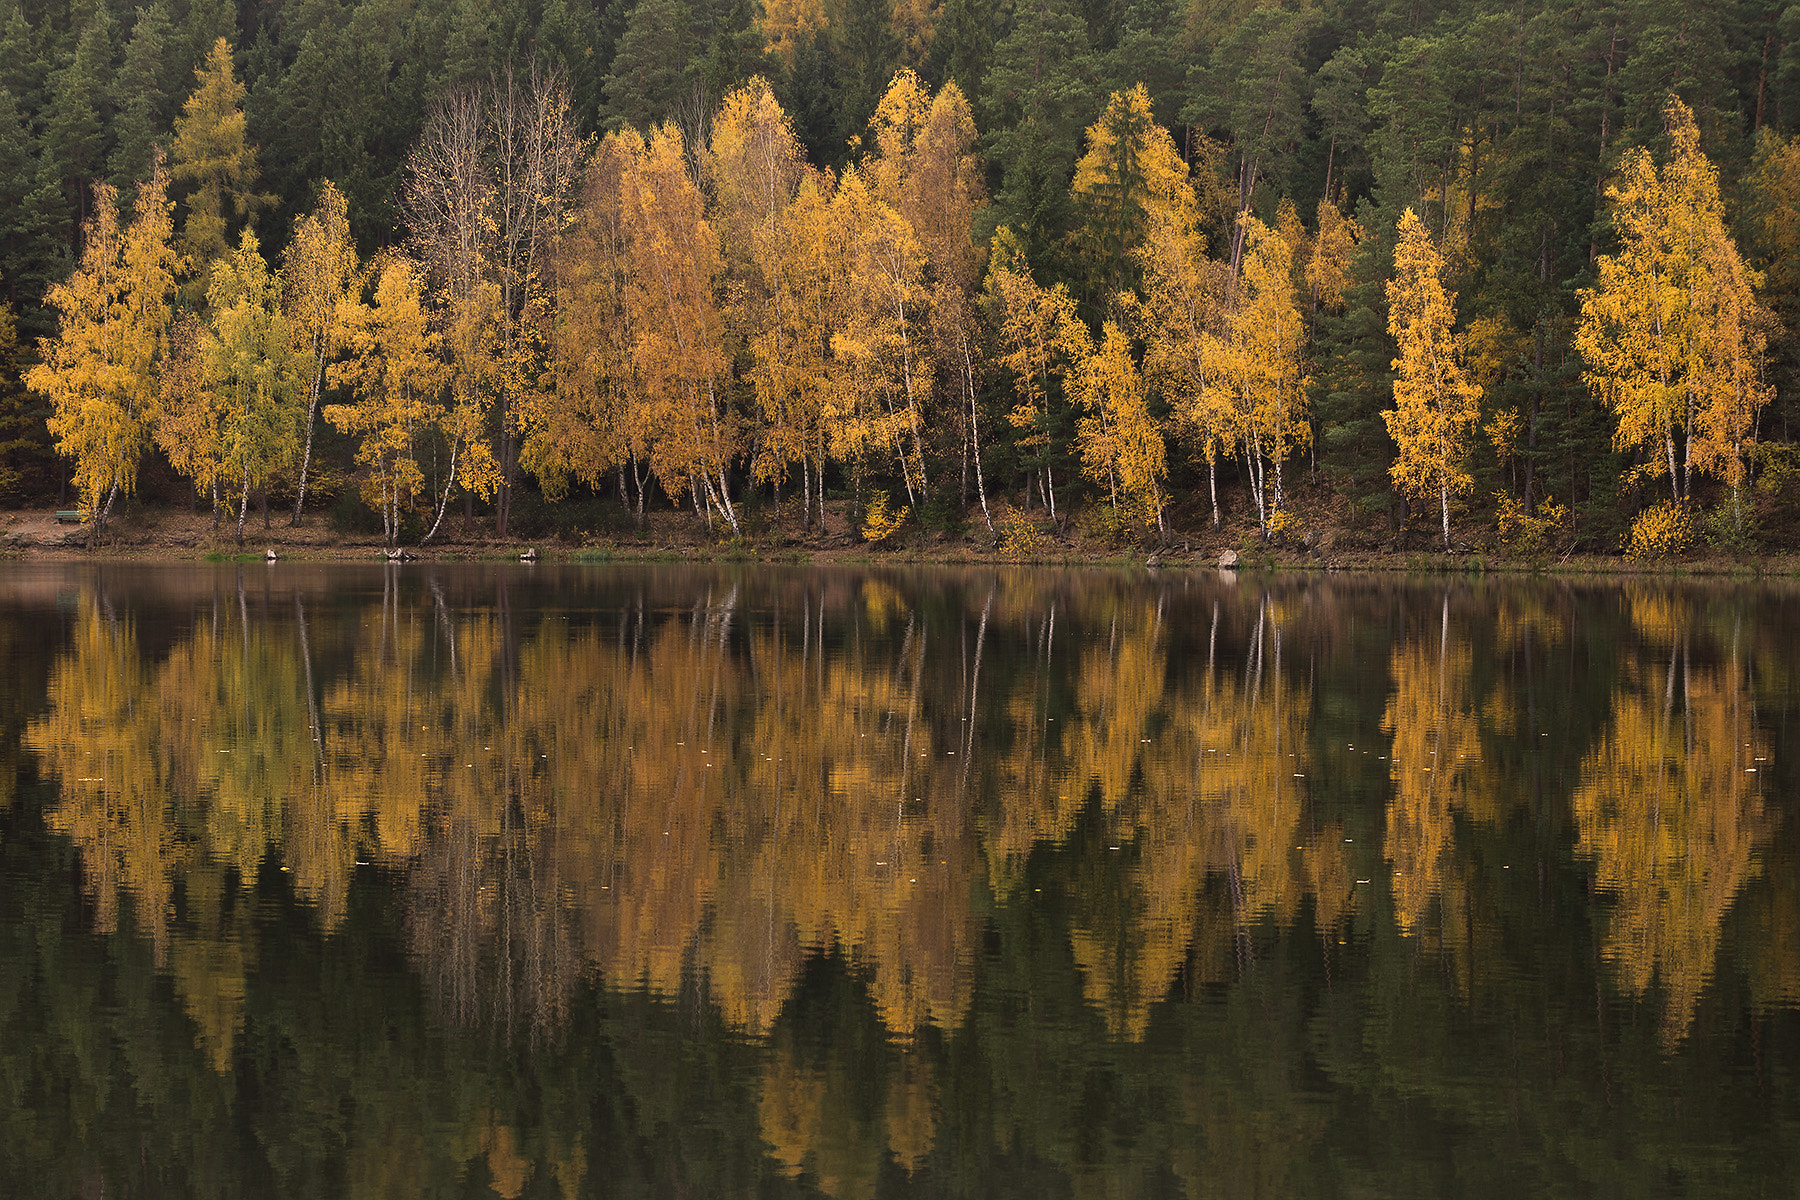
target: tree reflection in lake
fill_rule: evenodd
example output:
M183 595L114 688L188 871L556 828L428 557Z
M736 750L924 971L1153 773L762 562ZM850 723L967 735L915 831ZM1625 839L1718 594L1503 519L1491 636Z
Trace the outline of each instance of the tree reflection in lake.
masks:
M1211 1194L1500 1190L1691 1189L1782 1177L1800 1121L1792 1064L1800 981L1792 787L1783 754L1800 682L1780 593L1750 591L974 571L282 569L16 573L0 634L22 650L4 720L30 751L6 800L0 882L22 902L0 917L0 1081L10 1081L0 1185L41 1178L58 1191L391 1195L724 1193ZM62 632L28 647L33 622Z

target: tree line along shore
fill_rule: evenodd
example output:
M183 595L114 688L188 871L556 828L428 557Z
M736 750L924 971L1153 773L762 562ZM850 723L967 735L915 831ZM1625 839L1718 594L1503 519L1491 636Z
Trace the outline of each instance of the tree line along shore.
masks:
M1148 52L1131 15L1027 9L988 14L985 55L963 9L788 8L667 19L665 0L640 0L579 59L544 37L570 10L519 13L512 40L460 30L436 56L407 41L430 30L424 8L384 45L389 98L409 68L404 140L299 144L291 128L329 100L272 91L351 53L342 37L386 11L374 3L264 17L158 4L75 12L60 36L47 9L0 12L0 190L24 188L0 230L1 491L78 511L97 540L122 497L201 507L241 546L253 509L418 546L483 521L497 538L641 531L655 513L692 512L690 543L818 543L830 524L861 546L966 546L1014 557L1214 546L1456 550L1536 561L1580 555L1739 557L1783 549L1800 489L1788 440L1800 152L1787 137L1785 20L1722 5L1660 74L1671 15L1652 5L1522 16L1472 6L1214 12ZM886 88L810 87L819 57L881 70ZM1759 66L1736 43L1769 23ZM1055 71L1025 71L1062 37Z

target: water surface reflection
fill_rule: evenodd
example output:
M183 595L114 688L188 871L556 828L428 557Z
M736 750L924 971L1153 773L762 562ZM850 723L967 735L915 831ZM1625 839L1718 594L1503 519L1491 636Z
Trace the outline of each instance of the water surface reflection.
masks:
M11 708L27 754L7 830L5 883L37 898L6 932L0 1017L69 1054L95 1037L122 1056L59 1088L131 1118L28 1157L75 1190L166 1185L221 1196L259 1179L275 1192L401 1196L475 1185L502 1196L763 1191L1160 1194L1553 1191L1777 1180L1796 1151L1800 916L1792 786L1781 749L1794 726L1796 643L1783 592L990 571L258 568L14 572L0 635L27 647ZM118 1130L144 1135L197 1096L218 1119L134 1162ZM94 1029L71 1031L64 1007L86 987L101 1002ZM146 1027L161 1030L153 1063L128 1052ZM14 1119L55 1120L55 1104L31 1098ZM7 1073L43 1081L61 1050Z

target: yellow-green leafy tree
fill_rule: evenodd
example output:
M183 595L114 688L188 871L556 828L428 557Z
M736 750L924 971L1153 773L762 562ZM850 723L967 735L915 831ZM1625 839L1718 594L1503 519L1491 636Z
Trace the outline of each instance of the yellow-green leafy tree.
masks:
M1759 410L1773 395L1760 373L1770 320L1756 296L1762 278L1745 265L1727 228L1715 168L1699 147L1699 132L1688 108L1673 97L1663 111L1672 151L1660 169L1646 148L1629 153L1607 194L1619 252L1599 258L1597 286L1581 293L1582 320L1575 341L1587 365L1585 378L1591 390L1617 416L1616 447L1643 452L1647 474L1668 473L1673 499L1686 502L1694 472L1716 475L1738 496Z
M1306 333L1294 283L1294 251L1281 232L1246 214L1243 218L1245 247L1234 297L1227 302L1218 332L1204 348L1203 366L1224 391L1230 415L1217 417L1238 439L1253 500L1265 537L1273 530L1285 503L1284 468L1288 456L1310 444L1311 429L1306 418Z
M611 133L596 144L575 202L577 218L563 231L556 255L557 317L551 350L557 385L539 392L526 416L520 463L539 480L547 495L559 496L571 477L596 488L607 471L616 471L620 501L643 519L648 442L642 416L645 397L634 361L635 332L628 300L634 251L621 188L642 146L635 133Z
M1099 344L1087 353L1077 353L1077 364L1070 380L1070 393L1086 414L1078 423L1078 441L1085 475L1108 486L1115 513L1130 515L1164 535L1166 448L1162 432L1148 410L1144 381L1131 353L1130 339L1114 322L1105 323Z
M1101 117L1085 132L1085 152L1077 164L1070 195L1081 221L1078 239L1114 292L1128 284L1124 274L1152 221L1159 216L1193 224L1197 215L1197 202L1186 164L1168 131L1154 121L1148 89L1141 83L1126 92L1113 92Z
M342 350L347 335L342 316L358 297L363 281L349 229L345 198L328 179L323 184L313 212L299 219L284 258L284 310L308 369L307 401L292 523L301 523L309 474L315 422L327 366Z
M1143 272L1143 300L1136 310L1145 344L1144 372L1168 402L1173 430L1206 465L1214 528L1221 524L1216 477L1219 458L1230 453L1238 438L1238 425L1230 391L1209 378L1207 349L1222 311L1225 267L1207 258L1205 237L1190 217L1169 212L1152 218L1136 255Z
M399 543L401 518L425 480L417 460L418 438L433 430L443 411L442 394L449 373L438 352L440 340L425 306L423 274L418 265L396 254L379 262L373 307L348 311L342 319L352 356L331 369L332 384L354 388L356 403L327 405L324 415L333 426L359 437L357 460L368 472L363 484L364 498L382 514L385 538L390 549Z
M859 170L846 171L832 200L834 223L844 240L840 254L843 283L838 295L840 316L832 331L833 376L832 411L826 416L834 455L860 466L882 451L893 454L912 504L921 506L927 498L924 453L925 404L933 371L927 331L923 249L908 222L874 193Z
M723 267L718 234L706 216L704 195L689 173L683 136L674 125L664 125L637 149L624 184L627 219L634 249L634 273L628 293L636 336L634 359L646 393L651 467L671 496L690 495L708 513L720 516L735 535L740 520L729 491L728 467L739 452L740 430L728 406L729 370L717 286Z
M196 87L174 122L174 136L170 153L174 180L192 189L185 201L186 212L181 231L181 250L191 258L194 274L184 293L197 307L209 293L211 264L230 253L230 225L233 218L242 220L270 200L254 190L259 175L254 147L247 142L243 104L247 90L235 76L232 46L222 37L216 40L203 63L195 68Z
M904 69L896 75L870 124L877 153L867 164L871 187L911 227L924 255L929 327L937 371L932 415L951 416L960 428L964 464L972 467L984 522L992 532L981 454L981 434L977 399L980 386L975 296L982 276L986 250L972 238L974 214L987 200L973 116L966 98L952 80L933 97L915 73Z
M1024 452L1052 518L1057 517L1052 459L1055 419L1052 382L1066 372L1069 334L1080 326L1073 299L1062 282L1046 288L1036 282L1016 236L1004 225L995 234L985 286L985 300L999 345L998 361L1011 377L1014 406L1008 414L1008 422L1023 434L1016 443Z
M166 173L159 162L150 180L139 187L133 219L121 229L112 187L97 184L92 216L84 228L82 259L69 280L49 288L45 303L59 313L58 334L41 342L42 361L25 374L25 382L50 401L49 429L60 452L74 460L73 482L96 531L102 530L117 495L134 491L141 456L152 440L152 424L159 397L158 362L166 343L171 301L183 260L172 246L173 220Z
M1418 500L1439 500L1444 547L1450 548L1450 496L1472 486L1465 464L1469 435L1478 423L1481 390L1464 369L1462 349L1454 333L1454 297L1442 285L1443 257L1414 211L1408 208L1400 220L1395 277L1385 285L1390 306L1389 329L1400 355L1392 362L1397 374L1394 386L1395 407L1381 414L1399 450L1389 472L1399 490Z
M241 546L250 495L280 467L291 461L297 448L300 399L304 391L304 367L280 304L281 280L268 269L254 234L246 230L235 253L215 264L208 294L210 318L200 351L205 380L219 423L222 478L239 489L235 539Z

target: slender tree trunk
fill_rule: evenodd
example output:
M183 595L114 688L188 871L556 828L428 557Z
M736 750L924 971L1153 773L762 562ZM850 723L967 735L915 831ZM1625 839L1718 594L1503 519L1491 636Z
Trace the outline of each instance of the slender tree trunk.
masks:
M250 474L247 466L243 471L240 498L236 523L236 543L240 548L244 543L244 530L247 513L250 488Z
M104 504L92 523L87 540L87 549L93 549L109 518L114 502L119 490L119 483L116 475Z
M969 425L978 496L986 526L990 533L994 532L994 526L985 491L984 473L982 468L978 426L978 407L973 368L966 332L962 339L963 381L969 404Z
M321 393L324 365L322 349L315 345L315 373L310 387L305 437L293 515L291 525L296 528L301 525L308 480L310 457L313 441L318 403Z
M460 439L453 442L451 456L445 483L432 527L421 539L421 545L430 542L436 535L446 514L455 482L457 462L460 450Z
M1442 481L1440 485L1443 542L1445 551L1449 552L1451 548L1450 531L1450 522L1449 487L1447 481Z

